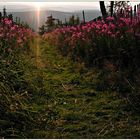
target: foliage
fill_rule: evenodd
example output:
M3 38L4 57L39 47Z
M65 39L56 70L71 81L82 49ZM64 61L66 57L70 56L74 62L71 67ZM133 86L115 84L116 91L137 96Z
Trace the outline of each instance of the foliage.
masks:
M39 34L42 35L46 32L46 28L45 25L42 25L39 29Z
M127 1L115 1L114 4L114 13L120 13L121 10L125 10L129 5L129 2Z
M0 98L1 96L0 105L0 126L1 124L0 138L26 138L28 133L25 133L26 130L26 132L30 130L34 124L33 117L31 116L35 113L32 113L32 109L29 105L29 94L27 88L29 86L27 82L22 76L23 76L25 72L23 66L23 60L22 60L17 57L9 64L2 62L5 60L1 60L0 63L0 80L1 78L0 85Z
M76 18L73 14L69 19L69 22L68 20L67 25L79 25L80 24L80 20L78 16Z
M57 46L62 53L62 54L70 56L73 60L81 61L85 63L87 65L93 65L104 59L116 60L120 60L119 65L123 66L128 64L129 66L135 63L138 66L139 63L137 59L139 53L135 53L140 51L139 50L139 42L137 41L139 37L139 20L133 19L133 21L132 22L130 18L124 18L116 19L113 17L109 17L105 19L107 20L106 21L102 20L99 20L87 23L85 25L73 26L69 26L57 29L53 32L48 34L46 33L43 38L47 39L51 43ZM132 61L127 63L123 62L125 61L124 57L127 57L127 61Z
M113 138L140 138L139 127L140 129L139 120L139 98L139 88L135 88L130 77L135 74L134 69L138 70L139 61L139 20L132 20L128 18L121 18L118 20L109 16L105 21L99 20L78 26L70 26L58 29L53 32L43 36L52 46L50 46L38 36L29 29L23 26L15 24L13 21L6 18L1 20L0 29L2 34L0 40L1 46L0 53L1 57L0 62L0 124L1 128L0 133L0 138ZM105 69L96 69L96 67L89 69L84 66L84 62L89 67L90 65L101 66ZM57 48L63 55L69 55L73 60L81 62L79 63L75 63L68 58L64 57L57 52ZM127 76L123 69L122 71L118 70L119 68L128 70ZM139 75L135 75L138 81L139 79ZM120 95L124 95L123 99Z
M48 17L47 16L47 20L45 24L46 24L47 32L48 32L53 30L55 26L55 20L52 15Z
M33 119L32 115L33 115L32 109L29 104L29 94L27 88L29 85L27 81L22 77L25 75L26 71L25 69L27 64L26 65L24 61L21 56L26 53L31 50L30 49L30 45L33 43L35 35L30 29L23 26L18 25L12 20L11 16L8 18L2 18L0 22L0 76L0 98L1 96L0 105L0 123L1 129L0 134L0 138L26 138L28 133L25 134L25 130L26 132L28 131L32 128L33 124Z
M7 18L5 18L0 21L0 44L1 48L0 49L0 53L1 57L6 57L6 56L8 57L13 54L13 51L22 49L26 50L30 49L29 46L33 40L33 39L35 35L32 31L31 29L23 27L23 26L16 25L13 21Z
M129 5L129 1L110 1L110 2L105 4L105 2L103 1L99 1L100 7L101 12L103 17L106 18L108 14L109 17L109 15L112 16L117 14L120 13L120 12L125 10Z
M131 101L131 105L135 104L135 107L138 108L139 104L138 100L136 104L132 102L135 101L139 98L139 82L138 77L140 69L140 61L139 57L140 53L140 40L139 42L140 36L140 17L138 16L132 19L128 17L130 8L128 8L126 12L125 17L107 17L105 21L103 19L90 22L83 25L75 26L69 26L57 29L49 34L46 33L43 37L45 39L52 45L57 47L57 48L64 56L68 56L74 61L78 62L85 65L87 67L98 68L104 72L98 77L101 82L97 83L98 89L102 89L103 92L106 89L115 91L119 92L122 96L127 98ZM139 16L139 10L137 14ZM134 96L128 96L134 94Z
M50 15L52 16L47 17L47 22L46 20L45 25L42 25L39 29L39 34L42 35L46 33L46 32L50 32L56 29L57 28L65 26L74 25L79 25L80 23L80 18L78 16L76 17L73 15L70 17L68 21L65 21L65 23L61 23L63 22L58 19L52 17L54 16Z
M34 94L34 105L42 111L39 114L38 121L41 124L30 134L31 138L66 138L64 139L71 138L93 138L139 138L139 120L140 120L138 111L134 111L135 107L129 104L127 96L123 99L120 95L121 91L111 91L107 85L109 81L105 80L110 75L110 71L105 73L102 68L101 70L95 68L89 69L85 68L82 63L75 63L68 58L62 56L59 52L58 54L57 46L49 46L45 40L40 44L41 54L41 60L44 64L44 68L41 68L42 72L43 85L41 82L41 86L47 90L42 93L41 91L39 95ZM126 87L122 85L122 90ZM118 79L121 84L122 82ZM128 95L128 92L125 93ZM139 110L139 107L136 109Z

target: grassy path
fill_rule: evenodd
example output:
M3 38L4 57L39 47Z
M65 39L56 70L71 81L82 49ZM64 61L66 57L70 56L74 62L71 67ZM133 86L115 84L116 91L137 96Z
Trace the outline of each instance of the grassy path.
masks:
M97 90L97 84L98 80L97 77L99 73L95 70L87 70L80 64L76 64L72 62L67 58L61 57L54 47L51 47L41 40L39 40L39 45L37 49L37 64L40 69L37 76L38 88L38 94L33 97L32 105L36 110L38 112L37 116L38 126L31 134L32 138L96 138L136 138L140 137L140 131L139 116L132 113L125 103L125 100L118 96L118 93L106 91L102 92Z

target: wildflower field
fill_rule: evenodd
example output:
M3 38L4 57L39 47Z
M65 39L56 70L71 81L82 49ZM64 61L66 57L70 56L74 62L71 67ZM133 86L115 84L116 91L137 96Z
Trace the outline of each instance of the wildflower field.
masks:
M68 26L56 29L56 30L50 33L46 33L43 37L53 45L57 46L61 53L66 56L70 56L73 60L85 63L85 65L90 66L95 64L98 63L98 60L104 61L105 57L106 59L110 58L114 59L116 58L121 61L122 65L124 65L124 63L122 57L128 57L127 62L127 64L132 64L137 63L136 66L139 63L137 59L139 52L138 45L139 47L140 30L139 32L140 21L139 17L133 19L129 18L121 18L107 17L106 20L103 19L86 23L86 24L75 26Z
M0 19L0 138L86 138L140 138L140 120L139 116L140 98L140 91L139 87L140 79L140 24L140 19L139 12L137 12L137 16L131 19L127 14L123 17L109 17L111 16L82 24L73 26L62 26L50 32L40 35L24 25L18 24L8 17Z

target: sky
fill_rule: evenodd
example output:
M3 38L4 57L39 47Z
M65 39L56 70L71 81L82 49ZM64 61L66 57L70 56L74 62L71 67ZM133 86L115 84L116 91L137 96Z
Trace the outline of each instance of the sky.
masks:
M4 5L5 7L6 5L6 9L10 11L19 11L24 10L22 11L30 10L34 10L39 7L40 7L40 9L44 10L48 10L65 11L73 11L85 9L89 10L94 9L99 9L99 3L97 2L1 2L0 6L0 10L2 10Z
M24 2L23 2L19 2L21 0L18 0L18 2L11 2L9 1L15 1L17 0L0 0L0 10L2 10L5 5L6 7L6 8L9 12L14 11L24 11L37 10L35 9L40 8L40 10L50 10L63 11L67 12L81 10L97 10L101 9L99 7L99 2L95 1L97 2L67 2L69 1L67 0L64 1L68 1L66 2L62 2L63 0L62 0L58 2L25 2L26 1L28 1L30 0L24 0L24 1ZM131 2L132 5L135 5L136 4L140 2ZM50 1L48 0L40 0L43 1ZM59 1L57 0L51 0L54 1ZM37 0L35 1L40 1L38 0ZM78 0L76 1L81 1L79 0ZM92 1L90 0L89 0L87 1ZM34 0L32 0L29 1L32 1ZM91 0L93 1L95 0Z

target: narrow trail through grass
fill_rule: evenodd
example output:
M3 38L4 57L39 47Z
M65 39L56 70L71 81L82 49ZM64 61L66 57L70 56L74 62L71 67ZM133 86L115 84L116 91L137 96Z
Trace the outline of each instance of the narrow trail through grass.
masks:
M38 128L31 134L34 138L135 138L140 137L140 131L139 116L131 113L130 109L126 107L125 101L115 92L103 91L99 91L96 89L97 77L99 73L95 70L88 70L83 67L82 64L76 64L67 58L60 55L55 47L50 46L44 41L38 38L39 45L37 47L37 55L36 53L37 66L39 70L37 79L39 83L39 94L33 97L32 105L36 110L38 112L37 116L37 120L39 124Z
M44 66L41 59L41 53L40 46L41 38L38 36L36 39L35 44L34 42L34 46L36 54L36 66L39 68L45 67Z

